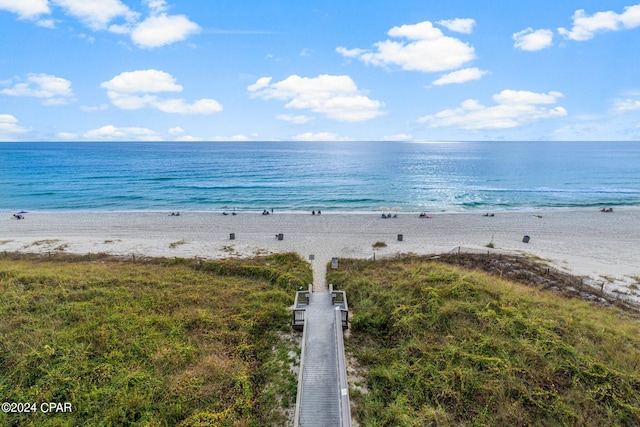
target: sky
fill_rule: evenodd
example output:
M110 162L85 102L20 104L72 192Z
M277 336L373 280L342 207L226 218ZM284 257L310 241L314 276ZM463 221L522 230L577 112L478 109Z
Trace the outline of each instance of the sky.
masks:
M408 141L557 140L640 140L640 1L592 0L535 1L531 0L397 0L391 1L317 0L0 0L0 141L283 141L355 141L388 140Z

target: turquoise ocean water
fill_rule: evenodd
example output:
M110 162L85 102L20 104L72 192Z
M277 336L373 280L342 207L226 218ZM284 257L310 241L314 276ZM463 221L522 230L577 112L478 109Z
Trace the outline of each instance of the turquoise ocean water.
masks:
M313 143L303 142L108 142L92 143L0 142L0 211L161 211L165 210L218 211L227 206L238 210L259 211L272 208L281 211L369 212L379 210L380 206L399 207L408 212L483 211L537 208L620 206L640 206L640 142L475 142L453 143L342 142Z

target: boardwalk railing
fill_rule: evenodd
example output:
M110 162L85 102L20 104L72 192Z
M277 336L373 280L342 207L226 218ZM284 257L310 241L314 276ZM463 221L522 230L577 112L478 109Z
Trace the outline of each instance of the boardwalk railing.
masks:
M343 335L342 316L340 307L335 307L335 317L334 328L336 336L336 346L337 368L340 408L340 415L341 427L350 427L351 425L350 402L348 390L348 386L345 355Z
M312 291L312 285L309 285L308 291L300 291L296 292L296 293L293 311L292 327L296 330L303 331L305 322L306 307L308 307L310 298L309 297Z
M340 324L342 325L342 329L348 329L348 307L346 295L345 291L337 291L333 289L333 285L330 283L329 287L331 295L332 304L338 308L340 308Z
M298 381L297 393L295 409L294 420L294 427L300 427L300 414L302 401L304 373L304 367L306 353L307 333L307 329L304 327L303 331L300 360L299 368Z

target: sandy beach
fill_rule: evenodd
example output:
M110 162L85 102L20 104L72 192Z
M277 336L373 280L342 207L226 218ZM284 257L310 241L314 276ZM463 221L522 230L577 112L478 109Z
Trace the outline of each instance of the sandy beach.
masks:
M314 254L314 287L324 287L324 267L333 257L368 258L390 256L403 253L436 254L458 250L469 251L498 251L535 256L566 272L591 278L594 284L606 282L606 290L636 301L640 300L640 232L638 228L640 208L620 208L611 213L601 213L597 209L521 211L496 212L494 216L486 216L482 213L430 213L428 218L420 218L418 214L400 213L397 218L381 218L381 213L324 214L280 213L269 215L242 212L235 215L224 215L220 212L181 212L178 217L167 212L31 212L18 221L8 211L0 214L0 251L47 253L63 252L76 254L99 253L127 256L198 257L209 259L293 251L307 259ZM373 249L375 242L385 242L387 247ZM522 242L525 235L531 237L528 243ZM278 241L277 234L283 234L283 239ZM492 242L495 249L486 248Z

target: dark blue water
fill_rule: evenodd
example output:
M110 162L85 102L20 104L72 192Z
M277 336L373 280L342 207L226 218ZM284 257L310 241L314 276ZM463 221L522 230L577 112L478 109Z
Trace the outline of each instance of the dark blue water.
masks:
M640 142L476 142L454 143L345 142L325 143L289 142L218 142L78 143L0 143L0 210L12 211L19 210L218 210L225 206L246 210L276 209L290 211L374 211L383 206L400 207L407 211L451 211L565 207L640 206Z

